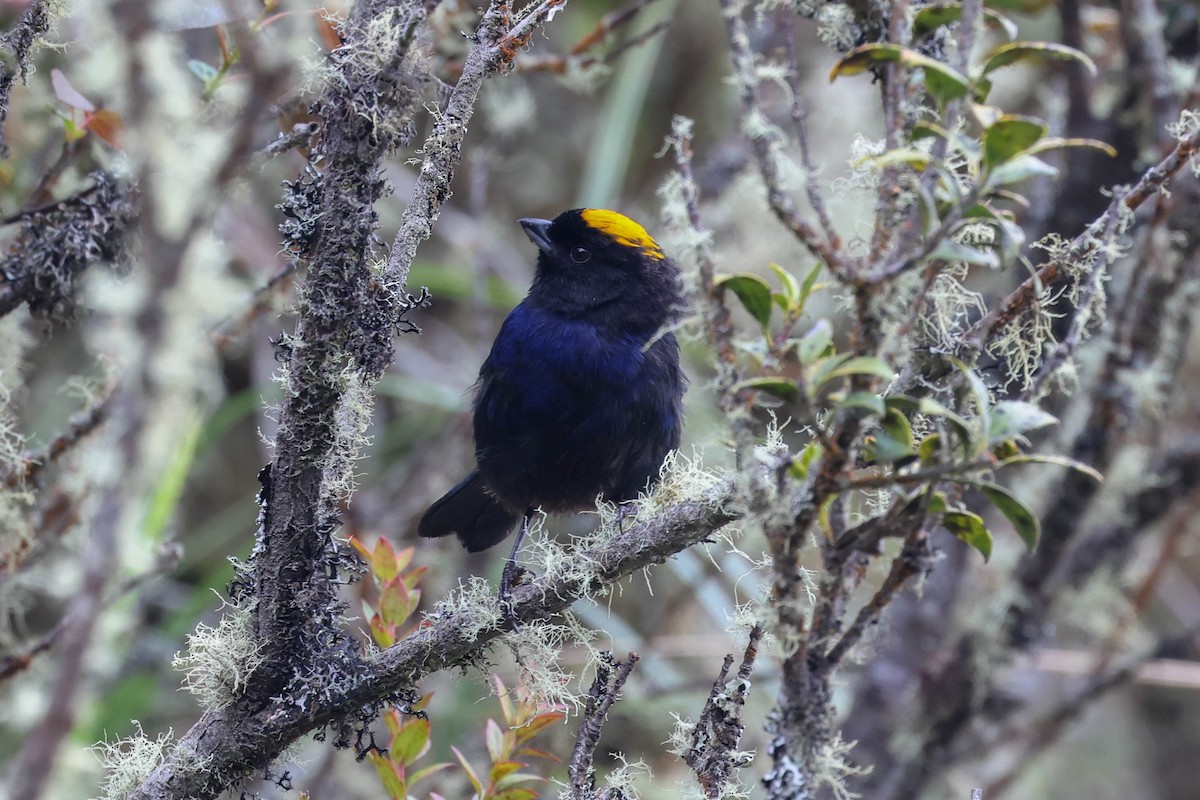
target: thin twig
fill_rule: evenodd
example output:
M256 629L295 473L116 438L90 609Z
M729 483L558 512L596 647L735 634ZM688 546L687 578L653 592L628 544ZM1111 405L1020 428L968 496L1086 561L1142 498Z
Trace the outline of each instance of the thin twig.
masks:
M729 674L734 658L732 654L727 655L693 731L691 746L683 756L684 761L692 768L706 797L712 798L724 797L739 768L746 766L753 755L738 751L745 725L741 715L750 687L750 678L757 655L759 643L764 632L761 626L756 625L751 629L739 668L733 681L729 681Z
M619 697L622 689L640 657L637 653L630 653L625 661L614 660L611 652L604 652L596 668L596 675L589 691L587 702L571 757L568 763L568 776L572 800L591 800L595 791L594 754L610 710Z
M852 277L850 266L843 254L819 233L799 212L793 199L784 189L775 150L778 143L775 136L759 131L747 132L767 194L768 203L777 219L794 235L801 244L824 263L840 279L848 282ZM767 117L758 98L755 73L755 58L751 50L749 36L741 11L741 4L733 0L719 0L727 28L735 79L746 117L760 125L767 125Z
M418 245L431 235L433 226L450 191L449 187L461 157L461 150L468 124L474 113L476 100L485 79L510 67L519 50L527 44L535 31L566 4L568 0L544 0L506 31L505 22L508 16L508 2L492 0L475 34L477 42L467 57L462 73L423 148L425 156L390 252L384 274L385 282L404 287Z
M989 343L999 330L1016 318L1033 303L1041 289L1057 279L1066 263L1077 261L1093 250L1096 238L1108 226L1110 216L1119 216L1122 207L1134 212L1148 199L1162 190L1172 177L1191 161L1200 149L1200 129L1181 139L1163 160L1145 172L1136 184L1127 192L1113 199L1104 213L1090 224L1071 243L1063 257L1051 260L1040 267L1035 275L1027 279L966 332L963 339L979 350Z
M111 387L96 401L70 418L67 429L45 446L34 451L28 451L22 455L20 462L12 466L7 473L2 476L4 484L10 489L36 482L45 468L60 458L100 425L106 418L113 393Z

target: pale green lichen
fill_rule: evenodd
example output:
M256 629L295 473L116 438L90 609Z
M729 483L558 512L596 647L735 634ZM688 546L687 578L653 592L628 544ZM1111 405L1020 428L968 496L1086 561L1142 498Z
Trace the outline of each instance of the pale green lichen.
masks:
M193 633L187 636L187 651L176 653L172 663L174 669L184 673L182 688L193 694L203 709L214 710L227 706L243 692L250 677L262 662L261 643L255 633L252 613L253 603L243 607L230 605L216 627L199 624Z
M497 602L495 589L484 577L470 575L465 581L461 580L457 588L449 592L424 615L424 622L431 625L446 620L455 620L462 631L462 640L475 641L481 633L498 629L503 619Z
M868 773L871 768L852 764L848 759L849 754L857 742L845 742L839 732L830 740L818 746L816 753L808 758L812 782L815 787L825 787L836 800L857 800L861 795L850 790L845 783L847 779Z
M523 625L503 636L501 641L517 667L520 685L540 704L570 709L577 714L584 706L587 699L587 687L582 684L583 676L591 672L603 655L592 643L596 636L595 632L585 626L572 614L568 612L561 615L555 622L547 621ZM584 669L568 671L563 667L563 651L569 647L582 648L585 655Z
M133 724L137 730L137 734L110 742L104 741L93 746L92 751L107 775L100 786L102 800L123 800L131 795L162 761L173 746L173 731L169 730L153 740L145 735L140 722L134 719Z
M340 374L341 396L335 415L334 443L325 465L323 477L323 491L327 496L348 501L354 490L357 480L355 465L371 442L366 433L372 419L374 395L367 381L357 369L347 368Z

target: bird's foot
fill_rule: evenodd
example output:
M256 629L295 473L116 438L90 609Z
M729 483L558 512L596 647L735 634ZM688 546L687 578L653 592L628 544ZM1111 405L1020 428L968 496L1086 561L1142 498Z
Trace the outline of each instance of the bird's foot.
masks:
M638 510L638 506L636 501L626 501L617 504L617 516L616 520L619 532L623 533L625 520L631 517L635 517Z
M523 584L528 571L510 559L506 563L501 577L499 595L499 602L505 619L514 631L520 626L515 614L515 607L512 596L512 592L514 588Z

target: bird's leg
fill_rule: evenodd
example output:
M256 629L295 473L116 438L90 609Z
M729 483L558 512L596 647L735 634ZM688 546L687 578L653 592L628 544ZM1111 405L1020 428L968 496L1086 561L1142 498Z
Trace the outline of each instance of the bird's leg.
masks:
M523 517L521 525L502 573L500 584L499 601L506 618L513 630L519 625L515 617L512 599L512 590L524 570L516 562L519 551L527 534L535 509L528 509Z

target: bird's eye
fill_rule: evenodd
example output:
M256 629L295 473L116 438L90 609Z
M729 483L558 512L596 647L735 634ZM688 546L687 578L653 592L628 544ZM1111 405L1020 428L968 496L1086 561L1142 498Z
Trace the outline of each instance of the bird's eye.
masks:
M573 261L577 263L584 263L590 260L591 254L586 248L580 247L576 247L571 250L570 255Z

